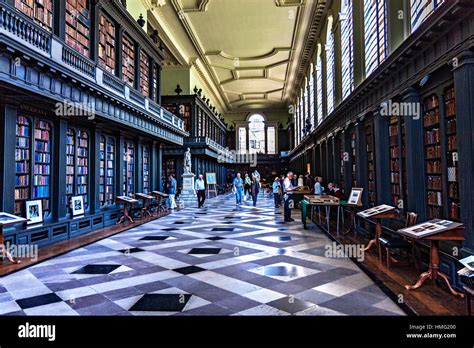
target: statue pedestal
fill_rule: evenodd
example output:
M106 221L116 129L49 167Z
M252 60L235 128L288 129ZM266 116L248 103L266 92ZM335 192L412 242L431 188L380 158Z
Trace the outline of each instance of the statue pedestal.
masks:
M196 193L194 189L194 180L195 174L191 173L187 173L189 174L184 174L182 175L183 181L183 185L181 193L179 197L182 202L184 203L185 207L190 206L197 204L197 197Z

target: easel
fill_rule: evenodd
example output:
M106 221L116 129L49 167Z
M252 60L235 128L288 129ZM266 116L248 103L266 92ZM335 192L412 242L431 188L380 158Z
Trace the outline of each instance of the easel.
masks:
M207 191L206 189L207 195L208 200L210 197L210 192L214 192L216 198L217 196L217 185L215 184L207 184Z

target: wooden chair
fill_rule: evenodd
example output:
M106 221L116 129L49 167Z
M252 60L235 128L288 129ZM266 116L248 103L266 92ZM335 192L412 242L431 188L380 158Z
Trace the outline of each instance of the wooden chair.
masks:
M411 264L411 262L404 263L392 258L392 254L393 254L395 250L406 250L407 254L411 251L411 256L413 263L415 263L414 252L414 241L405 239L406 238L380 236L379 240L379 244L381 248L385 250L386 258L386 268L390 270L391 260L395 260L396 264L400 266L405 266ZM414 226L417 222L418 214L411 212L407 212L405 222L405 227Z

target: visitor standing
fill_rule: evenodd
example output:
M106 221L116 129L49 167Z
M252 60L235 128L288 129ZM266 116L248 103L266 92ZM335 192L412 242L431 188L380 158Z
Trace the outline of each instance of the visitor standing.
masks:
M251 190L250 188L252 198L253 200L253 206L256 206L257 202L257 198L259 193L260 185L260 183L258 179L257 180L257 176L253 175L252 177L251 186Z
M175 178L174 179L174 174L170 174L169 176L168 183L168 187L169 201L170 209L172 209L172 210L177 208L177 205L175 201L175 197L177 189L177 182Z
M240 173L237 173L236 176L233 181L233 187L236 197L236 205L240 205L242 204L243 186L243 181Z
M274 202L275 208L279 208L281 203L280 193L281 187L280 181L278 177L275 177L275 179L272 185L274 200Z
M323 178L319 176L316 177L316 182L314 187L315 195L320 195L324 193L324 187L322 186L322 182Z
M198 206L199 208L203 207L205 200L205 183L202 174L199 174L198 178L195 183L195 189L197 193L198 202Z
M284 181L284 187L283 185L284 193L284 221L286 222L290 222L295 220L291 218L291 210L289 206L292 192L294 189L292 182L293 177L293 173L292 172L288 172L287 176Z
M244 182L244 201L247 201L245 200L250 199L250 190L252 182L248 174L246 172Z

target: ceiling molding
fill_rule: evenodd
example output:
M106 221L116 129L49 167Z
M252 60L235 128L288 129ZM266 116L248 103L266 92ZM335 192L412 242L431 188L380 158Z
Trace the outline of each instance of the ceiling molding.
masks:
M273 57L274 56L281 52L291 52L293 48L283 47L281 48L274 48L268 53L259 56L245 57L236 57L221 51L217 51L207 52L203 54L206 56L219 56L225 59L231 60L233 61L237 60L242 61L248 61L261 60Z
M182 4L183 0L171 0L172 3L178 13L183 13L202 12L206 12L210 0L194 0L195 5L190 7L186 7Z
M303 6L304 4L304 0L275 0L275 5L279 7L288 7Z

